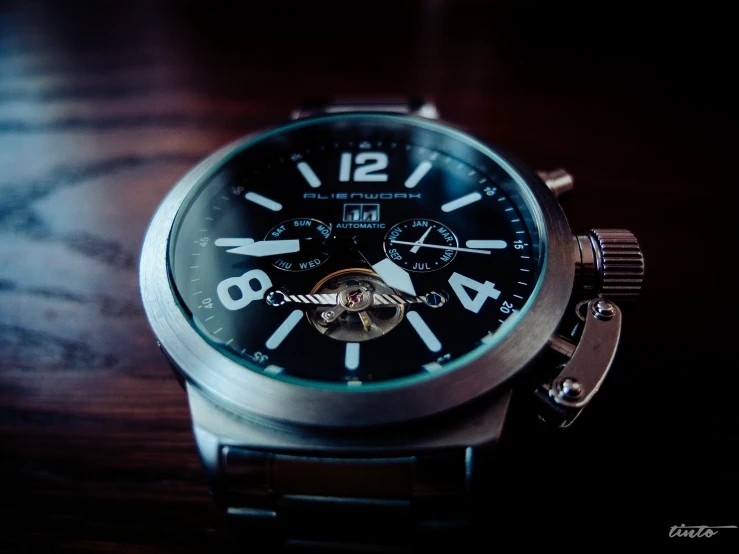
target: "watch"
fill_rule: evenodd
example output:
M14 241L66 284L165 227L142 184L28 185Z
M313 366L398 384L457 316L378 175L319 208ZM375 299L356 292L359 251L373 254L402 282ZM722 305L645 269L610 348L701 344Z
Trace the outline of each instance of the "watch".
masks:
M439 120L435 106L421 102L336 102L310 105L294 112L292 122L247 136L205 158L172 189L157 209L144 240L140 269L141 292L146 314L160 345L187 392L196 442L214 498L248 540L299 548L398 551L455 537L474 518L469 509L494 455L514 390L526 390L540 418L557 426L569 426L597 392L612 363L619 340L622 316L617 303L638 297L644 274L644 259L636 238L627 230L593 229L573 235L556 197L572 187L572 177L563 170L538 174L505 152Z

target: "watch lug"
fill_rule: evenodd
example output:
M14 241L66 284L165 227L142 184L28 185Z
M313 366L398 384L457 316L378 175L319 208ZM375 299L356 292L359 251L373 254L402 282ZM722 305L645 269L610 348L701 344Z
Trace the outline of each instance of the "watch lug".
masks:
M216 478L219 464L219 458L221 443L218 436L194 424L193 425L193 431L195 440L201 460L205 469L207 480L210 484Z
M558 375L550 382L543 383L535 392L548 409L539 417L560 427L568 427L590 402L602 384L612 364L618 346L621 330L621 311L613 302L597 298L589 301L579 303L576 308L578 315L584 322L582 333L579 341L570 355L569 342L557 336L552 342L556 351L571 358L562 367Z
M219 436L214 433L207 425L208 415L208 411L216 409L211 406L207 406L206 401L193 385L188 382L185 387L188 396L194 436L197 448L205 470L208 483L212 484L217 477L219 465L220 450L222 442Z
M426 101L420 103L411 113L411 115L415 115L429 119L438 120L440 117L438 110L436 106L433 102Z
M439 113L434 103L420 99L397 99L345 99L325 101L316 101L307 103L301 107L292 111L291 119L296 120L319 115L339 113L368 111L373 112L393 113L417 116L435 120L439 119Z

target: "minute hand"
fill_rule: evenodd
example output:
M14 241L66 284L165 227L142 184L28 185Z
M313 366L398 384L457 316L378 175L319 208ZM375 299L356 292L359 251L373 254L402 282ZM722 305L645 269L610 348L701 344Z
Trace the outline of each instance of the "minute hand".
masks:
M254 242L232 248L226 251L229 253L259 257L276 255L292 253L300 251L301 241L297 239L290 239L286 240L271 240Z
M396 244L416 246L424 248L432 248L464 252L482 254L489 254L492 252L488 250L482 250L447 246L431 244L420 244L416 242L402 241L395 240L391 240L391 244Z

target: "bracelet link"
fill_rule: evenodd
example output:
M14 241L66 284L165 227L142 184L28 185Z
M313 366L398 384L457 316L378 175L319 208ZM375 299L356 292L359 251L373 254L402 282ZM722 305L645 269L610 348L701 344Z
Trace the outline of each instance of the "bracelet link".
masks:
M392 551L397 547L407 547L428 536L431 545L441 535L457 534L467 523L465 510L467 497L467 451L458 450L409 456L368 458L308 456L262 452L238 447L223 446L221 450L222 481L220 490L226 493L219 498L228 504L228 515L236 530L247 531L254 537L267 530L271 533L269 540L278 540L292 547L318 548L330 544L343 550L347 547L379 548L383 551Z

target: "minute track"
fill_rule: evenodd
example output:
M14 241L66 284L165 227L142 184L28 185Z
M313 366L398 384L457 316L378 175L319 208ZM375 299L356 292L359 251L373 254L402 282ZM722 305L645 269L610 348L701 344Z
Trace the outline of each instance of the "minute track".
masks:
M537 241L526 205L510 197L511 181L505 170L466 147L444 150L449 141L405 122L374 127L373 117L329 118L247 147L207 178L177 218L170 250L175 289L198 330L217 348L252 370L282 369L266 373L278 379L305 379L330 383L371 383L430 373L423 366L438 362L442 368L483 345L477 338L490 332L527 303L539 275ZM337 273L366 287L371 303L355 312L337 301L337 292L316 291L317 284ZM345 238L338 242L315 235L270 235L287 222L316 220ZM417 310L441 349L433 353L407 320L407 310ZM346 342L370 340L360 351L358 366L349 373L344 363ZM279 343L269 340L293 309L305 314ZM410 221L429 222L436 227L407 227L392 242L384 237L397 226ZM274 308L266 298L277 287L285 293L284 310ZM480 199L445 213L442 207L470 195ZM462 275L472 286L452 286L454 274ZM405 183L420 166L418 181L410 189ZM397 249L404 260L391 259L389 249ZM275 244L253 247L249 244L274 240ZM429 291L434 291L435 304L428 303ZM487 283L493 283L498 297L491 294ZM370 290L388 284L392 290ZM204 300L210 300L212 308L201 307ZM314 239L324 250L311 248ZM346 165L342 182L342 155ZM243 248L243 255L228 251ZM352 247L346 238L357 239ZM252 199L268 199L261 204ZM470 246L476 242L487 248Z

